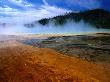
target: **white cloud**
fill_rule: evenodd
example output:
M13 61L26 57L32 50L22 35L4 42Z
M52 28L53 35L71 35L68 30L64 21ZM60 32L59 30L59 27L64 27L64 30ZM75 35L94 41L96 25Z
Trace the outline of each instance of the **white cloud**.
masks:
M27 2L27 0L8 0L10 3L11 1L11 3L24 8L26 9L27 8L31 8L36 7L32 4Z
M5 7L0 7L0 12L7 12L18 11L18 10L10 7L6 5L3 6Z
M21 23L25 21L26 22L31 22L42 18L51 17L58 15L63 14L67 12L70 12L70 10L68 10L60 8L54 6L50 6L46 1L47 0L43 0L44 4L42 5L38 8L37 8L32 4L29 3L25 0L10 0L11 2L24 8L26 9L24 11L22 10L17 9L9 7L8 5L4 5L4 7L0 7L0 14L4 14L9 16L11 17L1 17L1 20L0 21L6 20L7 22L7 20L11 22L13 21L16 22L14 21L19 22Z
M29 22L43 18L52 17L58 15L63 14L69 11L67 10L58 8L49 6L42 6L42 7L36 10L36 9L31 10L27 11L21 11L23 12L19 11L16 11L18 12L14 11L10 12L11 11L7 12L9 11L4 12L4 14L9 15L11 16L11 20L14 19L19 20L21 22L26 21L24 22ZM0 13L2 13L1 11Z
M45 5L49 5L46 0L43 0L43 2Z

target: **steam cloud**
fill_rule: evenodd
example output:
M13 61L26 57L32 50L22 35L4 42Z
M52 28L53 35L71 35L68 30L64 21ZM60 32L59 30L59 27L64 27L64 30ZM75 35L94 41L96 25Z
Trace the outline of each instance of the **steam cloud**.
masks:
M10 23L8 26L8 24L4 26L0 26L0 34L14 35L25 34L71 34L69 33L76 34L82 33L97 32L110 32L110 30L104 29L97 29L96 27L89 25L91 24L86 23L82 20L79 22L74 22L68 21L66 24L62 25L55 25L51 22L47 25L44 26L37 23L35 27L28 28L23 25L25 24L14 24L10 25Z

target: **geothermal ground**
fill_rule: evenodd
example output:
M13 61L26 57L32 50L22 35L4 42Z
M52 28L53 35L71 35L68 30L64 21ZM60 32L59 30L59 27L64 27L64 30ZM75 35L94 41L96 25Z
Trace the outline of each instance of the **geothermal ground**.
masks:
M1 35L0 38L0 82L110 82L110 42L110 34L104 33L96 33L98 34L80 35L58 36L57 34L57 36L51 35L53 36L48 35L42 36L33 35L27 36L21 36Z

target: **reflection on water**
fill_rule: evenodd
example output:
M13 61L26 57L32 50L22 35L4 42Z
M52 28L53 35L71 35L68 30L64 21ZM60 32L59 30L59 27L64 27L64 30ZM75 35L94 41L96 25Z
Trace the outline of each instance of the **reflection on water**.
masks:
M39 24L34 27L30 28L25 27L22 25L16 25L10 26L8 27L9 26L5 27L0 27L0 34L54 34L59 33L57 34L70 33L75 33L73 34L81 33L96 32L110 32L110 30L106 29L99 29L92 26L88 24L86 24L82 21L78 22L80 23L75 23L71 22L73 23L70 22L62 26L56 26L52 24L51 24L44 26L39 25Z

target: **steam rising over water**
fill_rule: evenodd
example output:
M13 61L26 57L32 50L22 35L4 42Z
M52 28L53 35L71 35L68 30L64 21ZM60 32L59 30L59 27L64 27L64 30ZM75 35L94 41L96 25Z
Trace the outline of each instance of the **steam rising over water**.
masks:
M77 23L75 22L69 22L63 25L55 25L52 23L51 23L47 25L43 26L39 24L35 24L37 25L34 27L29 28L24 26L23 24L9 25L8 27L8 25L4 27L2 27L4 26L0 27L0 34L5 34L9 35L7 34L11 35L12 33L12 35L27 34L57 34L55 33L60 34L70 33L69 34L71 33L76 34L81 33L96 32L110 32L110 30L106 29L99 29L95 27L90 25L91 24L86 23L81 20L81 21Z

